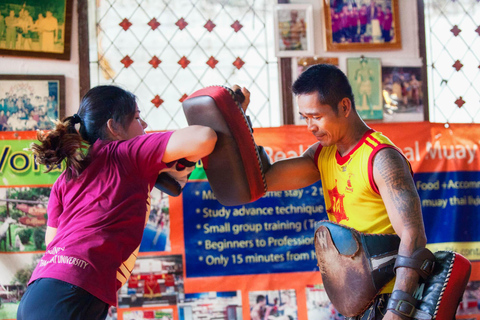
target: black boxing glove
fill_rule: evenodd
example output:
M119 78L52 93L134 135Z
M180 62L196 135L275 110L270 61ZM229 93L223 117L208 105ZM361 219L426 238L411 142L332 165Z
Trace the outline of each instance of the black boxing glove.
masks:
M192 172L195 168L196 162L192 162L183 158L176 161L168 163L168 167L160 172L158 177L155 183L155 187L161 191L167 193L168 195L176 197L180 195L183 189L187 182L188 178Z

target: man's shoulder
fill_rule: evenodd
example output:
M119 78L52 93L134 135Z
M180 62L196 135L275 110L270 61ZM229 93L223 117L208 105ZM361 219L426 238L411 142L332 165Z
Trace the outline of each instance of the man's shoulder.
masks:
M374 139L377 140L379 143L384 144L389 144L394 145L394 144L386 135L381 132L377 131L374 131L369 134L373 140Z

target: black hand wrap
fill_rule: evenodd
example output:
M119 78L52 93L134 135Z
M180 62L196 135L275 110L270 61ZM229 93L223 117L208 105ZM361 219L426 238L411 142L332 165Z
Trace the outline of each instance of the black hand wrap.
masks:
M176 162L176 170L178 171L182 171L188 168L192 167L196 165L196 162L192 162L187 160L184 158L180 159Z
M167 164L168 166L167 168L161 171L155 183L155 187L161 191L166 193L171 196L175 197L180 195L191 173L194 169L196 163L187 160L183 158L176 161Z

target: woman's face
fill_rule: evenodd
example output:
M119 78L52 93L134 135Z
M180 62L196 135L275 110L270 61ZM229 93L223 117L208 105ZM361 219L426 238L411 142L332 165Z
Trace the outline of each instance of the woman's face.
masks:
M147 123L140 117L140 111L137 106L134 118L127 126L124 131L123 135L122 133L122 138L126 140L133 138L137 136L145 134L145 128L147 127Z

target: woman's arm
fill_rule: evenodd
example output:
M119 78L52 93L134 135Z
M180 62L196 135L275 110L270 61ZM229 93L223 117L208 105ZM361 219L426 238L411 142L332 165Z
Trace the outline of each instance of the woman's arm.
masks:
M213 151L217 140L217 136L214 130L205 126L194 125L175 131L170 138L169 142L167 144L163 158L163 162L167 163L173 161L184 158L192 162L195 162L208 155Z

